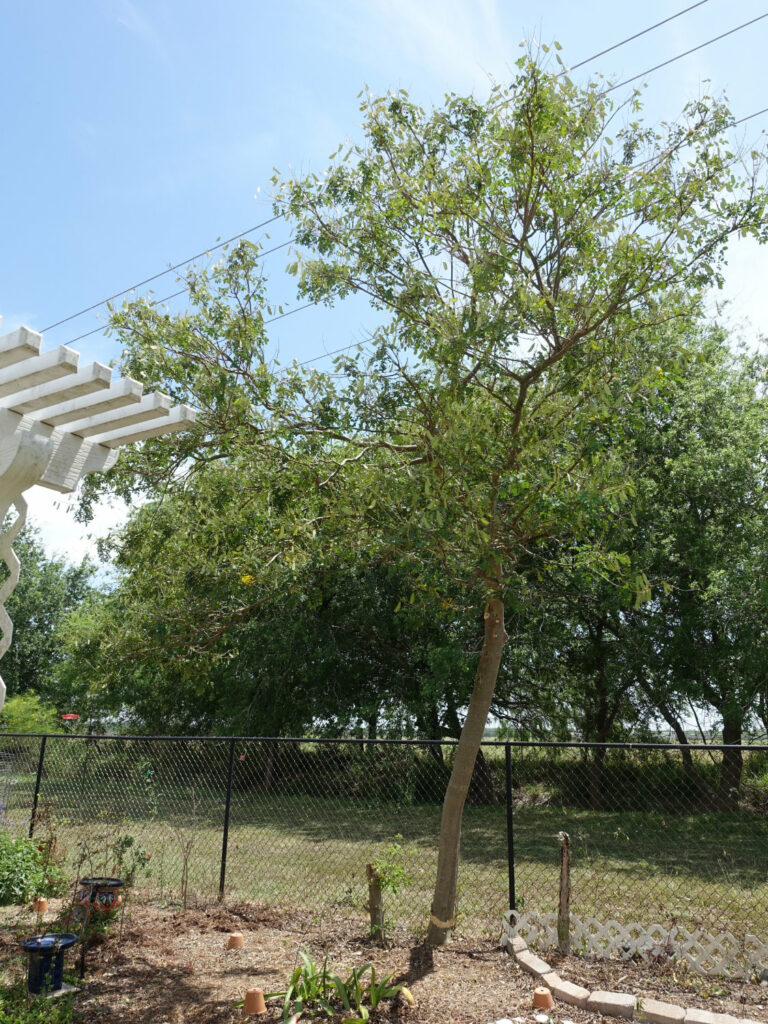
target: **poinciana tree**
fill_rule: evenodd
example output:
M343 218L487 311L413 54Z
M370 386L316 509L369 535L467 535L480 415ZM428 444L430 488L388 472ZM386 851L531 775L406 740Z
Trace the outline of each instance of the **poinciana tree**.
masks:
M553 537L560 562L615 572L621 567L601 539L600 521L620 510L633 485L606 424L659 389L659 361L670 348L655 345L655 332L699 315L703 290L717 282L731 232L764 232L760 158L739 163L727 138L732 119L723 105L705 98L687 107L676 124L649 128L640 122L637 96L615 110L604 84L579 85L524 58L512 85L494 88L487 102L451 96L441 108L425 112L402 93L363 100L363 143L338 156L325 176L278 181L277 209L295 223L301 293L327 303L352 292L367 294L384 321L375 333L373 354L341 359L336 374L273 373L264 361L266 338L255 259L241 246L219 272L192 281L193 313L170 318L144 303L132 304L113 321L127 347L126 369L200 407L200 431L161 450L149 444L118 472L156 483L175 469L234 453L253 460L289 494L278 529L255 536L242 553L260 600L275 599L308 564L323 572L324 552L385 564L396 559L414 577L414 600L441 610L452 599L483 622L477 670L443 807L438 868L428 935L432 944L445 942L454 921L462 812L506 644L505 609L517 599L532 561L545 573ZM246 613L254 598L242 598L240 611L225 601L219 619Z
M387 462L388 493L374 501L376 529L400 548L439 551L446 573L486 608L483 647L443 811L438 869L429 933L431 943L444 942L454 920L461 815L506 642L503 611L516 586L520 561L547 537L577 536L622 497L625 476L599 425L617 414L654 373L654 331L667 322L695 315L702 289L718 280L725 243L731 231L759 232L765 195L757 185L757 157L743 179L726 137L731 116L718 102L700 101L686 108L679 122L658 130L639 124L637 97L616 112L602 83L579 88L566 77L524 59L513 85L494 89L487 103L452 96L440 110L423 111L402 93L363 101L366 143L340 156L325 176L280 182L280 199L296 222L298 243L307 254L296 265L303 294L318 301L363 291L388 318L364 384L348 388L344 410L350 457L365 461L374 450ZM637 369L637 380L628 387L627 364ZM599 557L599 547L578 548Z

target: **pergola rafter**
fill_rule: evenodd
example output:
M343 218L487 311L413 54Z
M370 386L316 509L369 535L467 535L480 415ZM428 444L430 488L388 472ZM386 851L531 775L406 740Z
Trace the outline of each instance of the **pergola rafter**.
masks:
M170 398L158 392L143 395L143 385L129 378L112 381L112 369L96 362L80 370L78 353L64 346L41 353L42 336L22 326L0 338L0 524L4 524L12 506L18 515L0 534L0 556L10 571L0 590L0 658L11 644L13 626L4 605L19 579L19 562L11 546L25 522L27 510L24 492L36 483L65 494L74 490L85 474L105 471L116 463L119 447L192 427L196 411L185 405L172 406ZM0 709L5 700L5 686L0 677Z

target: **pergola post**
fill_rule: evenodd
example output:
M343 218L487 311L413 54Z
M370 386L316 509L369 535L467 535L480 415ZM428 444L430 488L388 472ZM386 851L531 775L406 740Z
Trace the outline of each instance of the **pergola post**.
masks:
M0 659L11 644L13 626L4 605L18 581L20 565L11 545L26 521L27 506L23 493L35 483L66 494L74 490L87 473L106 471L116 463L119 447L188 428L195 423L195 411L186 405L172 406L169 398L157 391L144 396L142 384L128 378L112 381L112 369L96 362L80 370L78 353L64 346L41 353L42 336L24 327L0 337L0 557L10 571L0 590ZM0 710L4 704L6 687L0 677ZM10 508L15 508L17 516L4 528Z

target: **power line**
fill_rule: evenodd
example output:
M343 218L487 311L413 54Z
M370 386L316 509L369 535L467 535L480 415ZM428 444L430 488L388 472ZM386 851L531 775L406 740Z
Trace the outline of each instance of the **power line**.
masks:
M734 126L741 124L754 118L760 115L768 112L768 106L747 116L739 119L734 122Z
M600 51L572 66L562 73L565 74L580 68L600 57L605 55L683 15L694 9L699 7L710 1L708 0L697 0L699 1L670 16Z
M358 347L362 346L365 342L355 342L346 346L345 346L306 360L297 364L298 366L302 367L321 360L327 358L331 357Z
M768 11L709 40L652 67L640 73L611 86L603 91L600 95L605 95L650 74L718 41L758 22L768 17Z
M277 321L306 309L318 305L314 302L309 302L271 318L263 321L264 325ZM184 288L161 299L153 300L147 304L153 307L161 305L187 292L188 288ZM104 332L107 328L103 326L80 335L72 339L65 344L68 346L72 345L76 342L98 333ZM292 240L267 252L272 252L289 244L294 240Z
M98 333L102 333L107 330L107 326L101 326L92 330L82 334L66 342L66 347L72 345L76 342ZM154 300L149 303L150 306L156 306L164 303L187 292L187 288L184 288L162 299Z
M281 218L284 214L278 214L211 247L137 283L71 315L64 318L42 329L41 333L44 333L94 310L107 303L168 274L202 257L266 226ZM293 239L268 251L272 252L289 244Z
M317 305L319 303L313 302L309 302L293 309L282 313L270 319L263 321L265 325L274 322L303 310Z
M288 246L294 242L296 238L292 237L287 241L271 248L260 252L259 258L266 256ZM154 300L148 304L152 306L160 305L168 301L185 293L188 288L183 288L162 299ZM71 345L78 341L105 330L105 327L100 327L80 335L75 338L68 341L66 345ZM90 310L84 310L58 323L64 323L103 304L104 303L100 303L90 307ZM114 298L126 294L134 290L138 285L130 288L111 297ZM171 270L175 269L185 264L178 264L177 267L171 268L167 271L163 272L163 274L171 272ZM229 240L213 248L220 248L233 240ZM233 237L236 239L250 232L244 232L239 235ZM200 257L196 256L185 262L188 263ZM204 255L213 250L209 249L199 255ZM154 276L157 277L163 276L162 273ZM108 299L102 301L107 302L112 300ZM153 280L156 278L151 278L147 280ZM52 328L47 328L43 330L49 330ZM255 228L249 230L252 231L257 229ZM287 313L283 315L291 315ZM280 317L274 318L279 319Z
M158 279L200 258L258 230L281 218L284 214L278 214L266 220L194 255L166 269L42 329L42 334L96 309L109 302ZM582 67L591 62L709 2L709 0L697 0L697 2L598 52L564 70L563 75ZM768 16L767 12L647 70L608 88L601 95L606 94L679 60ZM764 109L734 122L738 125L768 111ZM74 338L69 344L97 333L103 329L98 328ZM266 251L260 255L267 255L292 243L293 238L287 242ZM265 322L269 323L299 311L295 309ZM182 294L181 291L151 304L156 305ZM299 308L304 309L313 304L308 304Z

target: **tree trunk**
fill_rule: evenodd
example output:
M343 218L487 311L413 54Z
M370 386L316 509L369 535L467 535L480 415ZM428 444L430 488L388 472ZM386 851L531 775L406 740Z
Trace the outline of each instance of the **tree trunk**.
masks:
M262 782L262 791L265 793L270 793L272 788L278 751L277 745L275 741L270 740L265 743L265 756L266 760Z
M592 760L589 766L589 805L592 810L598 810L602 809L603 799L603 765L606 753L606 748L602 746L598 746L593 749L593 755ZM604 742L604 733L599 733L599 738L598 742Z
M416 723L423 738L431 740L440 740L444 731L442 728L438 717L436 708L433 706L430 710L428 716L424 714L416 714ZM427 743L424 749L441 767L444 765L444 758L442 748L439 743Z
M758 703L758 716L761 722L763 729L766 734L766 738L768 741L768 693L764 690L759 694Z
M481 748L478 752L469 792L469 799L471 803L478 805L492 805L497 802L494 789L492 772Z
M495 598L487 603L484 614L484 643L479 662L465 722L457 745L453 767L444 800L440 831L437 876L432 905L427 941L435 947L446 942L454 925L462 815L472 777L475 762L483 736L500 666L503 648L507 637L504 627L504 607L501 599Z
M739 799L743 761L743 755L740 748L723 750L718 793L718 802L721 809L727 811L732 811L737 808ZM722 737L724 744L741 744L742 736L742 714L738 711L726 711L723 715Z
M665 702L660 700L656 706L661 715L673 731L679 745L683 768L685 775L699 796L703 799L711 801L712 795L710 788L696 769L686 734L681 722Z
M369 755L375 754L378 725L378 709L369 715L367 721L367 738L369 742L366 746L367 751Z

